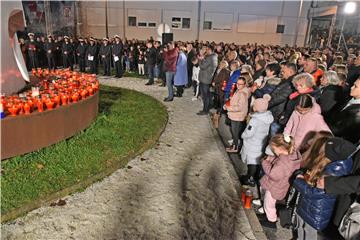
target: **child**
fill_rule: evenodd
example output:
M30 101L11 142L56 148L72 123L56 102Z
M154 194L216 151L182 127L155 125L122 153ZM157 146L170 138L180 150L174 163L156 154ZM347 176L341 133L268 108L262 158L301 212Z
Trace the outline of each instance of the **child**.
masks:
M325 136L317 139L307 151L305 152L302 165L307 171L304 176L298 175L294 182L294 187L299 191L300 196L296 213L297 214L298 228L298 239L303 240L314 240L318 239L318 232L326 228L330 221L336 200L336 195L327 194L323 189L317 188L317 183L320 178L326 175L335 176L343 176L351 173L352 165L352 158L350 156L356 149L353 144L343 139Z
M198 62L198 58L196 57L195 56L192 60L193 65L192 72L192 80L194 91L194 98L193 96L192 101L196 101L198 99L199 93L199 74L200 68Z
M143 53L144 52L140 51L138 57L138 71L139 75L144 75L144 66L145 62L144 58Z
M295 144L293 138L287 135L277 134L270 140L270 146L275 156L269 156L262 161L262 167L265 175L260 179L261 189L265 190L264 203L264 207L259 209L260 213L266 212L267 221L260 221L263 226L271 228L276 228L277 215L276 208L276 201L284 199L290 186L289 184L289 180L294 171L300 167L301 159L300 153L295 148Z
M241 158L243 162L247 164L248 170L247 175L241 177L242 184L246 185L255 186L255 180L257 180L257 174L259 167L261 157L262 159L264 147L267 140L268 135L270 126L274 119L271 112L267 110L268 108L268 104L272 96L265 94L263 98L259 98L255 100L253 108L254 113L250 114L251 118L245 130L242 135L243 142L243 146L241 150Z
M316 103L314 98L307 94L300 96L298 103L289 120L283 132L293 137L295 141L295 147L302 152L304 144L308 137L308 135L314 132L324 131L331 132L322 115L320 106Z

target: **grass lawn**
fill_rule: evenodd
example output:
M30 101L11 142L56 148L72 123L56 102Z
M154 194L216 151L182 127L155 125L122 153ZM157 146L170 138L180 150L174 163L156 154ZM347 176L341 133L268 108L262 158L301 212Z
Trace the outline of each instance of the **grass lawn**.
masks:
M89 128L69 139L43 149L22 156L14 157L2 162L1 181L1 210L4 222L54 199L80 190L111 173L117 169L125 166L129 160L155 143L167 121L167 113L165 107L153 98L137 92L113 87L101 86L100 91L99 114L97 118Z

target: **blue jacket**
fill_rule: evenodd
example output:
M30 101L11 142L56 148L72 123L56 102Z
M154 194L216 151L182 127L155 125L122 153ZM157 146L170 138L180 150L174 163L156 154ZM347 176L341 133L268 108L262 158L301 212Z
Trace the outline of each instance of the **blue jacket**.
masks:
M235 70L231 75L224 90L225 100L225 101L229 99L231 91L232 85L236 84L239 77L240 77L241 73L239 69L237 70Z
M336 200L336 195L328 194L322 189L316 188L309 185L302 179L295 179L294 184L295 188L299 191L300 195L299 201L297 209L297 214L307 223L317 230L322 230L326 228L330 221L332 215ZM334 176L342 176L347 175L351 173L352 165L352 158L347 158L349 159L336 161L331 163L326 166L324 170L324 174Z

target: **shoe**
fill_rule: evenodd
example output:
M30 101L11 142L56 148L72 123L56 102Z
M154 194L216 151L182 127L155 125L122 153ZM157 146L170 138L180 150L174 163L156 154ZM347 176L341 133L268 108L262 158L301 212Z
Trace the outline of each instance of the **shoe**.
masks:
M200 116L204 115L208 115L208 112L201 111L197 113L196 114Z
M243 185L246 185L251 187L255 187L256 185L256 184L255 180L251 177L247 179L242 182Z
M238 148L235 146L233 145L225 149L227 151L225 152L232 153L237 153L238 152Z
M193 97L192 100L193 101L197 101L199 99L197 97Z
M273 229L277 229L276 222L271 222L266 219L264 220L259 220L259 221L263 228L264 227Z
M166 98L162 101L167 102L173 101L173 98Z
M265 214L264 208L263 207L259 207L261 208L256 209L256 214L261 215Z
M148 82L144 85L153 85L153 83L152 82Z
M252 204L258 206L262 206L262 203L260 199L254 199L253 201L252 199Z

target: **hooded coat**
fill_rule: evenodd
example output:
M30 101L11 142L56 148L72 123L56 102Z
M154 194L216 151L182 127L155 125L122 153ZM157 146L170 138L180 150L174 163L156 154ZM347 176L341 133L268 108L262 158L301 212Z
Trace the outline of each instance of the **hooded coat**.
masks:
M294 180L294 187L299 191L300 195L299 201L297 209L297 213L304 221L317 230L322 230L326 228L330 221L334 208L336 200L336 195L331 194L327 194L323 189L316 188L309 185L302 179L298 178ZM349 158L345 160L336 161L329 164L325 167L324 174L328 176L342 176L347 175L351 173L352 165L352 160L353 159Z
M262 167L265 174L261 179L260 182L262 188L270 192L272 197L276 199L276 200L280 200L284 199L287 193L290 186L289 180L295 170L299 169L302 159L301 155L299 151L294 151L294 153L287 155L281 155L277 157L273 156L268 156L262 163Z
M187 58L184 52L180 51L179 54L176 65L176 72L174 78L174 85L177 86L182 86L187 84L188 83L188 79Z
M313 99L313 106L310 111L304 114L300 114L296 109L292 114L283 132L293 137L295 141L295 145L296 149L301 149L304 143L303 142L309 133L316 132L324 131L331 132L330 128L328 126L324 120L323 116L321 114L321 110L319 105Z
M247 164L256 165L260 164L260 161L263 155L263 151L266 144L269 132L270 125L274 119L270 111L264 112L258 112L251 114L251 118L245 130L241 136L243 140L243 145L241 151L241 158L243 162Z

